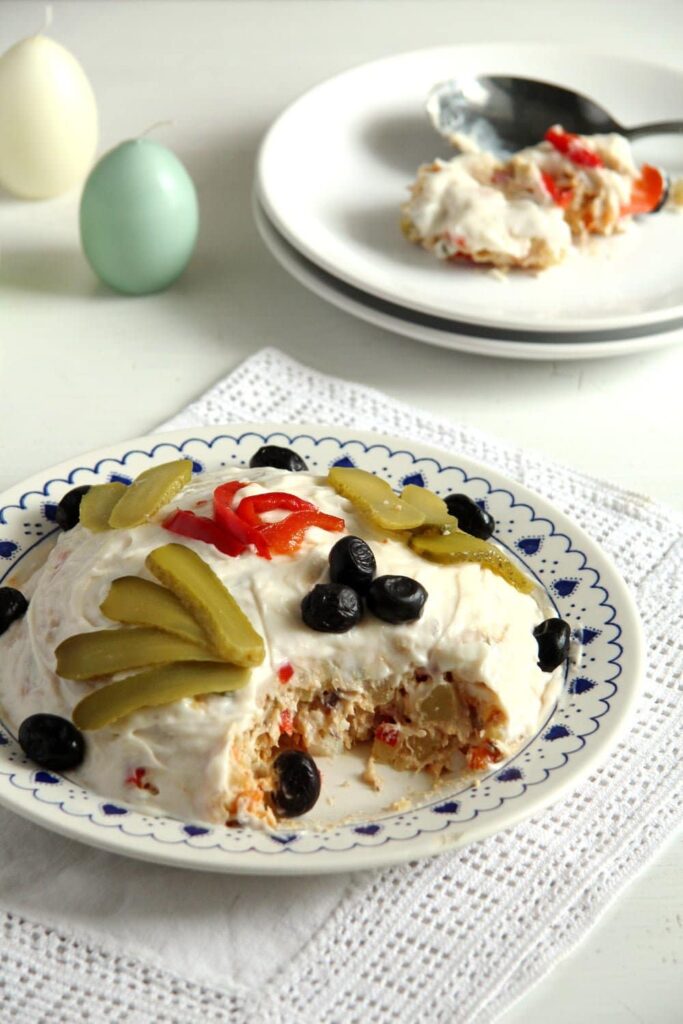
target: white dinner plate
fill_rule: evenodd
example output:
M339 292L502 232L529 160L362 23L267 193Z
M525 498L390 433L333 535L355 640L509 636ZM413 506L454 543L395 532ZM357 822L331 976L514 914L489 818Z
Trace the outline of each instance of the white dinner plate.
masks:
M270 129L261 148L256 177L261 198L271 222L308 259L337 278L372 295L424 313L490 328L552 332L595 332L680 325L683 318L683 218L669 211L642 218L621 236L594 240L572 253L565 263L538 275L514 272L506 285L484 268L443 263L403 238L399 228L399 209L420 163L454 154L430 125L424 112L425 97L434 84L456 74L497 73L537 77L578 89L598 101L626 125L683 116L683 72L635 60L566 48L498 44L439 48L390 57L347 71L312 89L282 113ZM636 157L666 164L673 172L683 170L683 140L680 136L639 142Z
M77 775L39 769L25 759L10 726L0 717L0 802L19 814L74 839L126 855L194 869L260 874L287 874L368 868L437 853L473 841L514 824L572 789L606 755L625 726L641 680L643 646L637 613L627 590L611 562L581 530L545 500L490 469L457 455L399 439L339 428L235 424L220 428L195 428L142 438L78 457L35 476L0 496L0 584L20 584L43 558L54 539L55 504L72 486L134 477L145 468L178 457L179 452L193 460L195 472L245 465L258 446L270 442L293 447L315 472L325 473L331 465L352 464L379 473L397 487L408 482L429 486L441 494L463 490L486 507L496 519L496 540L543 586L553 607L572 627L576 654L566 669L561 695L536 734L515 756L483 777L477 787L452 781L433 791L422 778L380 767L387 787L377 794L359 781L362 762L352 755L325 760L322 799L307 816L274 832L148 815L80 786ZM418 791L414 805L400 812L389 806L400 796Z
M591 340L589 335L580 336L581 341L571 336L490 329L430 316L381 300L338 279L315 265L290 244L269 220L255 193L253 205L254 218L262 239L271 253L292 276L315 294L346 312L383 329L438 346L479 355L530 360L566 360L609 357L650 350L683 341L683 326L673 330L643 334L639 331L610 339Z

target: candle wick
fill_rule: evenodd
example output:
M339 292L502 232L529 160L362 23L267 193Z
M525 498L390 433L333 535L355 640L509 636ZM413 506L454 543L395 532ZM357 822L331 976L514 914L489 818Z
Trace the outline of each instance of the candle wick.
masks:
M174 121L170 119L159 121L154 123L148 127L141 133L137 136L138 140L144 138L152 132L159 128L173 125Z
M42 28L39 34L44 34L48 31L52 24L53 20L53 4L46 4L44 12L44 19Z

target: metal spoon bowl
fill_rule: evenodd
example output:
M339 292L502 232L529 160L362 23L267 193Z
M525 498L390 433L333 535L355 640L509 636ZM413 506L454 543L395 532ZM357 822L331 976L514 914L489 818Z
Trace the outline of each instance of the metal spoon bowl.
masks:
M606 110L594 101L571 89L543 81L509 76L463 76L439 83L430 91L427 102L427 111L436 130L450 141L455 134L466 136L479 147L501 155L505 155L540 141L549 127L559 123L566 131L587 134L616 132L631 140L651 135L667 133L683 133L683 120L665 121L627 128L614 119Z

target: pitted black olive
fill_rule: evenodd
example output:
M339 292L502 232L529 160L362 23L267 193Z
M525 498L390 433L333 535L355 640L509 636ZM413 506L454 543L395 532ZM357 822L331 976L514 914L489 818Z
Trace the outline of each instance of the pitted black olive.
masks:
M284 751L278 755L273 765L278 785L272 796L273 806L279 817L292 817L302 815L311 809L319 798L321 787L320 773L312 757L307 753L293 749Z
M285 447L273 445L264 445L258 449L250 459L249 466L253 468L260 467L271 467L293 472L306 471L308 467L304 460L294 451Z
M330 577L332 582L346 585L351 587L359 593L366 592L376 572L376 562L373 552L367 543L359 537L353 536L346 536L339 540L332 548L329 555Z
M457 519L459 528L464 532L483 540L488 540L494 532L495 526L495 520L490 513L482 509L470 498L464 494L452 494L444 499L449 513Z
M569 651L571 630L567 622L559 618L550 618L536 626L533 632L538 644L539 659L538 663L543 672L551 672L561 664L568 657Z
M75 527L79 523L80 509L80 505L83 497L90 489L90 485L84 485L72 489L64 495L58 504L56 509L55 518L57 523L62 530L67 531Z

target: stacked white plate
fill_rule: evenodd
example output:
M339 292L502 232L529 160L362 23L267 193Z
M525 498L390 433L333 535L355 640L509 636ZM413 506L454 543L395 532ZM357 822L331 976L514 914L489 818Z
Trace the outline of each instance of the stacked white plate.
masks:
M683 116L683 73L668 67L567 49L500 45L430 49L396 56L354 68L314 88L289 107L270 128L259 154L253 206L259 231L270 251L297 280L336 306L371 323L418 340L479 354L520 358L565 359L616 355L653 348L683 339L683 218L669 211L641 219L622 235L594 240L576 249L565 263L538 275L514 272L503 278L482 268L442 263L404 239L399 228L400 207L420 163L454 154L430 125L423 106L431 86L456 74L516 74L560 83L593 97L626 125ZM636 144L636 159L665 166L674 176L683 172L683 137L660 137Z

